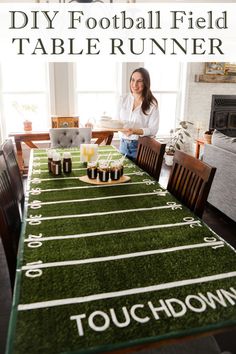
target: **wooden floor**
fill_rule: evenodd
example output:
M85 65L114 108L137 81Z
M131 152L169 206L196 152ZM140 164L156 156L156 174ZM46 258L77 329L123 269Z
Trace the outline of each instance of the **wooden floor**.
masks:
M0 354L4 354L5 350L5 344L6 340L8 323L10 314L11 302L11 292L9 279L3 251L1 241L0 244ZM214 231L224 239L236 249L236 223L226 217L221 213L217 210L209 205L207 205L203 217L204 222ZM229 353L236 354L236 330L219 334L215 336L217 342L222 352L226 351L228 352L224 354L230 354ZM160 184L165 187L166 187L170 169L165 165L163 163L163 166L160 178Z

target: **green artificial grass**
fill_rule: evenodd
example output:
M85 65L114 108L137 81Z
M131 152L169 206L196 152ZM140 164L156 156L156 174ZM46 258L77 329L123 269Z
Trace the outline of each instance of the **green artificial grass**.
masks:
M42 276L38 279L27 278L25 270L22 279L22 285L24 300L25 303L46 301L55 298L55 293L57 299L86 296L94 294L124 290L177 281L179 280L197 278L208 276L217 273L226 273L231 271L234 265L230 256L230 250L217 249L217 256L212 254L212 249L208 248L186 250L169 253L109 261L78 265L69 265L61 267L51 267L42 269ZM73 286L69 288L57 284L61 276L67 284L73 278ZM43 287L44 291L37 291L32 294L32 285ZM172 295L179 291L174 289ZM92 256L88 252L87 259ZM220 262L221 267L217 266ZM236 278L233 283L235 286ZM197 261L201 258L201 262Z
M236 324L235 304L236 300L236 260L235 251L226 244L201 221L185 207L174 207L180 203L147 174L139 175L141 170L126 158L124 174L130 174L131 181L120 185L108 186L93 186L80 181L78 177L87 173L84 165L79 162L79 150L71 150L74 169L70 175L54 177L47 172L47 156L44 150L34 151L34 161L41 164L33 167L28 187L28 206L22 236L17 276L17 282L10 328L7 353L49 353L94 353L171 338L176 338ZM122 156L110 146L99 147L101 155L107 156L111 151L115 160ZM223 279L208 278L222 273ZM38 209L33 209L33 203L42 203ZM33 195L35 188L40 188L40 194ZM155 254L141 254L153 250L159 252ZM155 316L150 307L158 309ZM173 304L172 313L167 304ZM188 280L187 284L181 285L182 280ZM40 179L39 185L34 183L35 179ZM169 311L160 310L164 305ZM181 315L181 306L186 309ZM194 279L202 279L193 284ZM226 277L231 271L233 276Z
M33 254L31 248L26 246L24 250L24 259L28 262L33 262L36 257L44 262L66 260L83 259L88 257L98 257L128 253L146 251L154 249L162 249L169 248L173 241L173 230L169 228L165 229L147 230L143 233L139 232L115 234L102 235L93 237L70 239L61 239L60 242L55 242L54 240L42 242L42 246L34 249ZM202 228L201 233L195 228L188 228L188 233L186 233L186 226L175 228L175 243L180 246L202 243L204 243L204 237L212 237L212 234L208 228Z
M189 310L181 317L173 318L175 317L168 318L164 311L159 312L159 319L155 319L150 310L148 302L152 303L154 307L160 306L160 300L173 298L169 290L162 290L157 293L153 293L134 295L115 299L108 299L105 301L100 301L56 307L18 313L18 325L21 329L21 335L16 338L16 348L23 352L47 353L84 352L97 352L122 347L125 343L130 343L150 342L168 338L175 338L181 335L185 335L197 333L209 329L217 329L216 322L223 326L232 323L235 319L235 308L229 306L225 307L223 312L221 305L217 304L215 310L207 306L208 325L202 319L202 313L197 313ZM124 317L122 308L126 308L130 314L131 307L138 303L144 306L136 313L143 318L147 316L151 319L145 323L139 323L131 318L129 326L121 328L117 327L111 320L110 326L105 331L97 332L92 330L88 323L88 317L96 311L101 311L108 314L111 319L110 310L114 310L120 322L124 322ZM201 284L193 287L189 286L179 288L177 299L183 302L189 294L195 295L200 293L206 296L205 286ZM70 320L71 316L86 315L82 322L84 335L80 337L75 320ZM225 280L218 283L219 288L228 288L231 284ZM215 285L211 283L208 286L209 292L215 293ZM32 323L37 330L31 331ZM96 323L99 324L99 316ZM30 340L26 340L30 334ZM51 334L48 342L48 334ZM179 310L177 306L175 310ZM52 319L50 322L48 318Z

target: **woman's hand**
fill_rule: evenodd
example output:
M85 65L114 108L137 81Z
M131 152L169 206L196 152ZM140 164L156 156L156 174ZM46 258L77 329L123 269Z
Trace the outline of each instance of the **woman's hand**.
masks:
M143 135L143 130L141 129L123 128L125 129L122 129L122 133L128 137L131 135Z
M127 137L133 134L133 129L129 128L124 128L126 129L122 129L122 133L126 135Z

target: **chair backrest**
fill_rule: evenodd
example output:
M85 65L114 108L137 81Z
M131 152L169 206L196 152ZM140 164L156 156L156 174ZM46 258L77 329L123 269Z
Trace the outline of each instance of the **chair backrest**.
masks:
M207 199L216 170L216 168L209 165L181 151L176 150L174 157L173 164L170 174L169 181L168 180L167 190L197 215L197 216L202 217L202 216Z
M14 149L14 146L11 139L8 139L2 144L1 149L3 153L7 167L7 168L11 183L13 192L15 195L17 200L20 204L21 205L21 209L23 212L24 202L24 190L23 185L22 178L19 167L17 161Z
M53 129L50 129L49 132L51 143L51 147L54 148L64 148L77 147L84 143L90 143L92 135L91 128L57 128Z
M13 289L14 285L16 266L17 253L20 234L21 226L21 220L18 206L18 202L15 197L12 191L12 187L9 176L7 167L3 153L3 151L0 151L0 226L0 234L7 261L11 283Z
M162 164L166 144L163 144L152 138L148 137L144 136L146 137L139 137L138 143L138 147L136 160L136 164L140 167L145 171L147 172L158 181L159 180L160 172Z

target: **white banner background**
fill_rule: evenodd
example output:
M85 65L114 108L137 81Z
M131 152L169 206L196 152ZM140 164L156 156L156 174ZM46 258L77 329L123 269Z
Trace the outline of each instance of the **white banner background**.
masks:
M142 62L147 56L155 60L176 60L198 62L211 61L236 62L236 4L230 3L190 3L172 4L174 3L105 4L101 3L85 4L72 3L68 4L5 3L0 5L0 37L1 49L0 60L28 59L58 62L84 60L95 60L108 58L112 60L125 62L132 61ZM174 11L178 20L174 21ZM75 21L71 22L74 15Z

